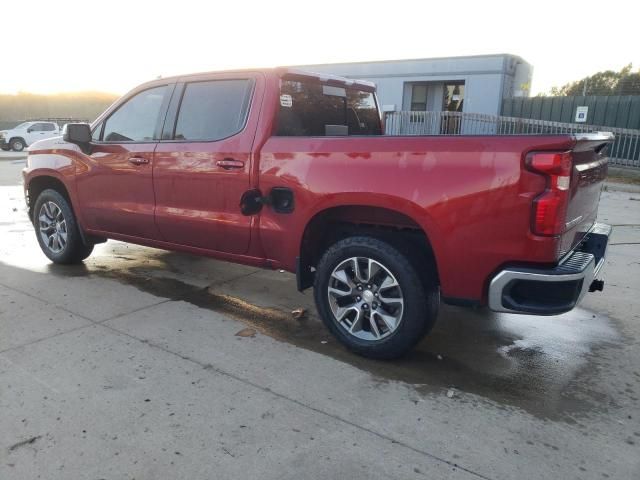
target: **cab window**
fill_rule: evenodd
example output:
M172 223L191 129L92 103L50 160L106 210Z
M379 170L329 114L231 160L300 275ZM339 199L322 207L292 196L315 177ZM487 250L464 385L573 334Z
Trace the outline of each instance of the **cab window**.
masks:
M108 142L140 142L153 141L163 102L168 86L164 85L143 91L130 98L122 105L104 122L103 141Z
M92 134L92 141L100 141L101 139L102 128L103 124L101 123L93 129Z
M374 93L354 88L329 85L312 79L306 80L283 79L281 83L276 135L281 136L321 136L344 135L382 135L381 123L375 98Z
M227 79L221 80L194 82L186 84L177 117L174 136L174 140L194 141L217 141L231 136L241 131L244 127L246 121L253 89L253 79Z

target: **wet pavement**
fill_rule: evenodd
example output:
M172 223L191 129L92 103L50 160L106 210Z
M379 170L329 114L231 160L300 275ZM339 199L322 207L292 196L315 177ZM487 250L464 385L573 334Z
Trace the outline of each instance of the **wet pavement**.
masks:
M606 268L605 294L591 294L574 312L552 317L521 316L442 306L435 330L406 358L392 362L371 361L348 353L327 333L314 310L311 291L298 294L292 274L263 270L113 241L100 245L82 266L52 266L38 249L33 229L24 212L21 190L13 176L21 160L0 161L0 285L3 305L0 310L0 389L6 387L12 368L3 367L2 359L18 365L33 343L39 346L98 328L142 343L129 354L136 356L143 345L199 366L294 404L303 425L318 414L360 433L341 432L340 442L363 442L352 453L362 460L379 450L360 452L361 446L375 441L385 454L374 462L376 473L349 466L348 473L361 478L455 478L459 475L488 478L546 478L640 478L640 351L640 204L630 192L604 191L600 219L616 225ZM10 331L25 316L38 317L39 312L19 313L5 302L14 295L30 297L74 318L65 324L40 329L38 322ZM102 351L96 334L88 340L93 349L79 348L83 363L98 355L107 364L118 360ZM411 458L394 472L380 467L385 455L407 455ZM0 455L0 478L18 470L10 465L14 449ZM327 472L314 455L304 461L312 477ZM193 402L198 408L218 387L212 380ZM29 376L43 380L39 372L43 367L25 360ZM20 439L0 433L0 439L8 449ZM170 430L155 425L148 427L179 442ZM174 373L162 381L182 383L184 374ZM58 362L60 353L46 352L49 361ZM131 466L137 478L154 478ZM1 408L13 410L0 391ZM41 437L25 447L37 452ZM46 408L40 404L34 414L37 419ZM24 386L21 401L27 401L28 386ZM187 469L191 478L207 478ZM252 442L266 449L265 439ZM248 327L246 337L234 334ZM224 426L219 434L233 434ZM314 436L327 436L321 428ZM221 419L208 419L217 426Z

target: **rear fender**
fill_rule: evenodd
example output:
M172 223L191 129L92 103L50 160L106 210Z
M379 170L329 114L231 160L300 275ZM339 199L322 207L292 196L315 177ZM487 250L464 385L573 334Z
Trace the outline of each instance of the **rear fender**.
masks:
M359 225L370 233L375 234L376 230L371 230L370 227L381 227L388 230L377 233L389 235L389 229L412 230L423 234L437 267L437 248L432 239L437 236L437 229L424 210L412 203L400 198L381 195L359 194L348 194L346 195L337 195L329 201L321 202L314 210L314 214L310 216L299 236L295 268L298 289L303 290L310 287L313 282L313 275L310 269L321 254L320 250L332 233L326 229L326 222ZM325 238L317 238L319 234Z

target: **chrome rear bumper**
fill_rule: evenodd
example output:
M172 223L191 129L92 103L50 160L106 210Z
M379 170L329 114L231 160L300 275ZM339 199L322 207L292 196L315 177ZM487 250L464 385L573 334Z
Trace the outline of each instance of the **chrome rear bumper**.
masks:
M602 282L597 279L603 268L608 240L612 230L610 225L596 223L582 241L554 267L543 268L533 267L509 267L497 273L490 282L488 296L488 305L491 310L501 312L542 315L553 315L566 312L574 308L588 291L602 290Z

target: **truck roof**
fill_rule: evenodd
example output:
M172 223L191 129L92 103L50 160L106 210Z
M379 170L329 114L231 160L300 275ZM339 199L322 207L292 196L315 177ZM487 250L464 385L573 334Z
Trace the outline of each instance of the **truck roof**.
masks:
M376 87L375 83L364 80L358 80L325 73L321 73L289 67L279 67L273 70L281 77L288 76L304 77L316 79L322 82L333 83L338 83L359 88L365 90L375 91Z
M280 77L302 77L316 80L327 83L357 88L366 91L375 91L376 87L375 83L364 80L358 80L330 74L315 72L289 67L277 67L273 68L244 69L201 72L183 75L177 75L154 80L146 83L143 85L155 83L161 80L186 80L208 74L231 74L235 73L242 74L259 72L268 75L274 75Z

